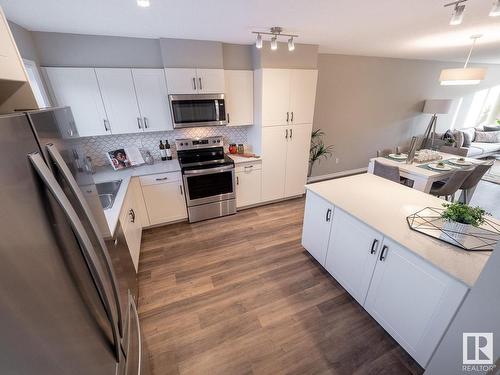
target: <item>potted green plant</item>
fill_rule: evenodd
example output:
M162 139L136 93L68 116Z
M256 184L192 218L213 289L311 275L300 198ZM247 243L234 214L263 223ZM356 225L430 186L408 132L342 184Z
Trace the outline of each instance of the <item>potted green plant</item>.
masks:
M316 162L320 162L322 158L327 159L332 156L333 149L333 145L325 146L322 137L326 134L320 129L312 131L311 135L310 154L309 163L308 178L312 173L313 167Z
M485 217L488 213L483 209L479 207L474 207L458 202L453 203L443 203L445 210L441 213L441 217L444 221L443 229L447 230L448 235L458 241L462 240L472 227L478 227L484 223Z

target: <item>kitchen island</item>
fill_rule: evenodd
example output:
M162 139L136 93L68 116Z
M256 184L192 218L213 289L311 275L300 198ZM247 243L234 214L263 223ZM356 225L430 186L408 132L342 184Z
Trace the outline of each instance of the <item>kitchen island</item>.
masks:
M420 365L425 368L447 327L470 288L476 281L491 253L487 252L469 252L411 230L406 221L406 217L425 207L440 207L444 201L440 199L371 174L363 174L306 185L307 194L302 241L304 248L380 323Z

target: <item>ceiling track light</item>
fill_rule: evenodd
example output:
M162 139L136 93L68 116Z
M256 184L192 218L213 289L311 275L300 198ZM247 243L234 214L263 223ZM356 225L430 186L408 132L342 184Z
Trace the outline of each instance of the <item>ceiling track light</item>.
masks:
M150 5L150 0L137 0L137 5L140 7L149 7Z
M492 17L496 17L500 16L500 0L494 0L491 11L490 10L489 16Z
M464 16L465 6L465 2L468 0L461 0L453 2L444 5L444 7L454 6L453 12L449 24L452 25L459 25L462 23Z
M253 31L252 33L257 35L256 42L255 44L258 49L262 48L263 42L262 35L271 35L270 43L270 47L273 51L278 49L278 37L283 36L288 38L288 50L293 52L295 48L294 39L298 37L298 35L291 34L287 34L283 33L283 29L277 26L270 28L270 32L261 32Z

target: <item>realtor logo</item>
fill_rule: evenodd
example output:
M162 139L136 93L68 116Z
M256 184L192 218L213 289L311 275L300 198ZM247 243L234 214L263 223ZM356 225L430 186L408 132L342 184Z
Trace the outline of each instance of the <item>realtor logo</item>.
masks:
M463 333L463 364L476 365L493 365L493 333L489 333Z

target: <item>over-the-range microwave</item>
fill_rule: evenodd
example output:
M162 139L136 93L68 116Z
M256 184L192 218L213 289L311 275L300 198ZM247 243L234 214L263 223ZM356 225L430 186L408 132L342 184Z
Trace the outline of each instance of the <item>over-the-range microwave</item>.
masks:
M225 107L225 103L224 94L181 94L177 95L169 95L169 99L172 118L174 128L200 127L209 126L222 126L227 125Z

